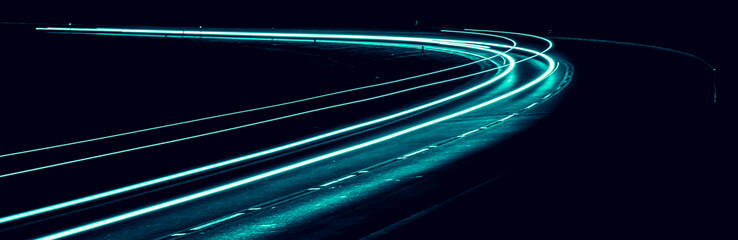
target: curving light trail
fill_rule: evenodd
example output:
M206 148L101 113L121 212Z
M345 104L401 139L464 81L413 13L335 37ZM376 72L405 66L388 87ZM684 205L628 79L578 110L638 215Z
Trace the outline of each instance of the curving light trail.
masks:
M176 179L212 169L229 165L292 148L332 136L393 119L455 99L489 85L509 74L519 62L538 57L543 58L548 64L546 71L530 82L507 93L465 109L369 141L269 171L234 182L186 196L178 198L126 213L46 236L40 239L54 239L68 236L176 205L224 191L327 159L348 153L416 131L440 122L466 114L519 93L541 82L553 73L557 66L551 58L544 54L551 46L541 52L519 47L510 39L512 45L508 45L485 42L433 38L380 36L366 35L273 33L240 32L148 30L139 29L97 29L97 31L120 34L171 34L196 35L200 33L211 35L224 35L234 39L239 36L260 37L276 37L308 39L333 39L344 40L406 42L414 44L434 44L465 48L492 53L495 56L480 59L468 65L487 60L502 55L503 65L476 73L414 87L388 94L395 94L460 79L503 68L503 72L476 86L443 98L413 108L367 122L252 154L163 177L65 202L1 218L0 223L12 221L130 191ZM351 89L295 101L267 106L262 108L275 107L337 94L393 83L393 82ZM219 117L239 114L236 112L124 133L125 135ZM26 151L12 154L20 154L122 136L118 134L110 136ZM524 52L532 56L517 61L507 54L511 50ZM48 28L38 30L65 31L77 31L95 33L96 29ZM458 66L424 74L428 75L460 67ZM491 47L508 49L503 52L491 49ZM394 81L397 82L419 77L415 76ZM353 103L349 102L328 107L342 106ZM489 36L493 34L471 33ZM386 96L385 94L370 99ZM515 33L503 32L510 35ZM256 111L252 109L243 111Z
M394 119L438 105L453 100L482 88L491 84L505 76L512 70L515 64L515 60L503 52L492 50L487 47L471 44L451 42L443 39L406 38L392 37L386 38L397 41L404 41L412 43L439 43L444 45L457 46L490 52L496 55L498 54L504 57L508 62L506 70L502 73L478 85L452 95L406 110L383 117L309 138L288 144L232 159L177 173L100 193L28 211L0 218L0 223L12 221L64 208L131 191L196 174L206 171L238 163L300 146L354 130ZM330 38L339 38L336 36L344 36L339 39L364 40L362 35L326 35ZM304 34L304 38L316 38L325 34ZM488 43L491 45L504 48L518 48L507 45ZM384 38L379 36L373 36L368 40L380 40ZM257 35L254 33L243 33L246 35L252 36ZM291 37L296 37L301 35L290 34ZM271 33L263 35L268 37Z
M407 134L446 120L454 118L479 109L519 93L541 82L553 73L556 65L552 58L540 52L520 47L514 47L514 49L531 54L544 59L548 65L545 72L533 80L524 85L504 94L473 106L415 126L396 132L356 145L313 158L272 170L237 181L193 194L171 200L112 217L77 227L42 237L41 239L56 239L69 236L134 217L197 199L240 186L262 179L282 173L327 159L354 151ZM457 96L463 95L487 85L507 75L514 69L516 62L512 57L502 54L510 63L503 73L496 76L484 83L462 92L452 95ZM501 52L495 50L476 47L477 45L458 45L475 48L495 53L501 54ZM412 109L414 109L441 101L448 101L450 96ZM497 47L511 47L493 43L484 43L485 45ZM376 36L368 39L376 40ZM134 33L141 33L143 32L131 31ZM183 34L188 31L182 31ZM336 35L330 35L332 38Z
M460 65L442 69L426 73L371 85L358 87L321 95L281 103L222 114L195 119L168 124L126 132L100 137L76 141L44 147L3 154L0 154L0 158L47 150L69 146L102 140L140 133L176 126L208 120L268 109L300 103L327 97L339 95L351 92L373 88L397 83L432 75L473 65L500 56L497 54L490 57L482 57L478 60ZM518 44L513 40L504 36L494 35L494 36L510 42L512 47L502 53L506 53L512 50ZM51 30L54 28L38 28L38 30ZM16 174L6 174L0 176L3 177ZM243 38L230 38L244 40Z
M238 126L185 137L142 146L77 159L3 174L0 175L1 178L72 164L115 155L180 142L231 131L262 124L307 114L353 104L373 100L443 83L459 80L464 78L482 74L498 69L508 65L504 64L499 67L454 78L390 93L378 96L311 110ZM457 66L387 82L344 90L336 92L278 104L207 117L149 128L85 140L73 142L1 155L0 158L10 156L69 146L84 143L96 141L138 133L207 120L228 116L288 105L346 93L405 81L475 64L484 61L489 61L493 63L490 59L501 56L498 54L488 57L483 57L479 55L462 51L458 51L466 54L473 55L481 59ZM511 42L512 46L502 53L510 52L518 44L513 40L504 36L492 35L494 37L500 38ZM465 44L472 47L466 43L459 43L455 41L449 41L448 45L459 44Z
M140 150L194 139L218 134L254 126L277 121L290 118L317 112L345 106L369 101L387 97L407 92L440 84L447 83L486 73L499 69L500 67L493 68L449 79L434 82L376 96L348 102L333 105L314 109L278 117L228 128L209 132L171 140L126 149L97 155L58 163L43 166L4 174L0 175L1 178L62 166L91 160ZM485 58L476 54L460 51L466 54L474 55L483 58L482 60L487 60L490 58Z

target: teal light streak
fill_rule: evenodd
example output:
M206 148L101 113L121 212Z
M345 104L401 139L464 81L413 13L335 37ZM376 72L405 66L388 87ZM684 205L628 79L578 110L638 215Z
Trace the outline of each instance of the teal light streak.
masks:
M343 34L317 34L295 33L256 32L240 32L218 31L197 31L175 30L131 29L109 28L66 28L50 27L44 28L40 27L35 30L52 31L89 32L129 33L162 34L198 35L242 36L278 38L306 38L311 39L315 38L332 39L343 39L364 40L410 42L419 42L431 44L443 39L422 38L416 37L397 37L383 36L365 35Z
M0 155L0 158L63 147L96 141L140 133L160 129L202 121L240 114L284 106L342 94L401 82L431 75L468 66L500 56L498 53L494 55L486 58L482 57L476 61L452 67L387 82L349 89L312 97L261 107L244 110L196 119L153 127L116 134L95 138L66 143L45 147L10 153ZM70 164L64 163L20 171L12 173L0 175L0 178L25 173L57 166ZM77 33L81 34L110 35L123 36L142 36L153 37L162 35L147 35L120 33ZM267 38L249 38L227 37L206 37L204 38L221 39L254 40L264 40ZM511 41L512 47L502 53L506 53L513 49L518 44L513 40L502 36L492 35L509 41ZM64 29L68 30L70 28L37 28L37 30L45 30ZM368 42L355 41L343 43L360 44L367 44ZM323 40L320 42L339 42L337 41L329 41ZM160 31L156 33L166 33L166 31ZM76 160L71 162L81 162ZM154 32L150 29L149 33Z
M544 53L550 50L553 46L553 42L545 38L535 35L514 32L500 31L495 30L475 29L463 29L466 31L490 32L494 33L498 33L514 35L523 36L540 39L548 43L550 45L545 49L539 52ZM473 32L467 32L465 33L472 34L476 34ZM495 35L484 34L480 34L483 35L493 36Z
M498 54L506 58L510 63L504 72L481 84L473 87L466 90L426 104L377 119L352 126L281 146L225 161L193 169L159 178L154 179L120 188L61 203L16 214L0 218L0 223L8 222L43 213L111 196L168 181L180 178L202 172L270 154L302 145L332 136L374 124L386 121L446 102L467 94L490 84L510 73L514 66L515 62L513 58L499 51L483 48L482 50ZM111 154L105 154L106 156Z
M522 62L535 57L548 51L553 48L553 42L545 38L538 36L527 34L521 33L509 32L489 30L485 30L467 29L466 31L446 30L442 30L442 32L446 32L466 34L471 34L487 36L495 36L497 35L483 33L473 32L468 31L478 31L489 32L502 33L530 37L539 39L544 41L548 43L548 47L535 54L524 59L520 60ZM489 43L476 42L472 41L461 41L463 42L476 44L487 45L493 45Z
M52 168L77 163L134 151L180 142L193 139L217 134L276 121L312 113L359 103L378 99L415 90L440 84L451 82L496 70L501 67L496 67L489 69L462 76L418 86L405 89L385 94L363 99L353 101L310 110L252 123L242 125L230 128L195 135L152 144L126 149L73 160L24 170L4 174L0 175L0 178L12 176ZM481 55L465 52L464 53L483 58Z
M39 239L56 239L76 234L85 231L109 224L155 211L189 201L210 195L278 174L297 168L311 164L325 159L340 155L382 142L426 127L467 113L489 105L525 90L545 79L554 71L554 61L546 55L525 48L517 47L517 49L535 54L542 57L549 63L549 67L544 73L534 80L512 91L482 103L458 112L417 125L395 133L360 144L317 157L283 167L211 189L187 196L154 205L134 211L99 221L46 236ZM507 75L515 66L515 62L508 56L511 61L510 67L501 76Z
M141 37L155 37L162 38L167 36L165 35L145 34L131 34L111 33L96 33L93 35L110 36L122 36ZM58 32L52 32L51 33L64 34L68 34L70 33ZM71 33L74 34L91 34L89 33Z

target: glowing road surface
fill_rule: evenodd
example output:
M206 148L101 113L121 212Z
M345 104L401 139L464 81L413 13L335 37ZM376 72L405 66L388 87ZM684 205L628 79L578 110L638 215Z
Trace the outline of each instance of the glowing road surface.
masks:
M279 42L308 45L359 46L406 51L425 51L456 55L471 59L468 63L374 84L356 87L275 104L195 119L184 119L178 122L110 135L0 154L0 158L9 159L114 140L131 142L130 146L113 151L91 153L81 157L61 157L53 162L0 172L0 180L24 177L42 178L46 172L58 172L100 162L124 161L123 156L151 149L165 149L172 145L201 141L233 141L233 136L221 137L232 133L322 114L326 116L343 111L359 111L376 102L430 89L443 89L442 94L414 100L409 106L388 107L379 114L372 114L358 121L336 125L330 130L257 149L245 148L242 156L223 160L219 158L203 159L201 164L182 166L176 172L164 171L156 177L111 184L108 190L92 192L0 216L0 234L55 239L69 237L142 239L229 236L237 238L270 238L261 228L289 228L332 210L348 206L354 201L371 198L388 189L387 180L422 176L465 155L500 141L522 128L532 119L525 114L544 104L568 84L573 71L569 64L545 55L554 46L546 39L531 35L487 30L443 31L439 33L394 33L390 35L376 32L260 31L232 31L108 28L67 28L45 27L36 30L54 33L136 37L155 37L262 43ZM208 126L208 130L153 142L146 137L159 131L170 131L196 124ZM249 114L263 114L250 122L219 126L218 120ZM276 217L280 218L279 224L260 222ZM334 191L339 185L361 184ZM239 226L240 231L224 230L230 226ZM309 199L323 199L318 202L300 203ZM290 136L288 132L274 132L270 134ZM423 158L434 158L432 162L422 162ZM444 89L453 82L459 86ZM387 173L394 177L379 176ZM279 114L266 114L279 110Z

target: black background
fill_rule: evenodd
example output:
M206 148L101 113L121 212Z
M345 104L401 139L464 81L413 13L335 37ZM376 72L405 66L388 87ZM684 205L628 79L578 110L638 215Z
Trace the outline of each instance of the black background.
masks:
M370 1L364 2L340 1L93 1L19 1L2 3L0 10L0 21L8 23L23 23L59 25L114 25L137 26L275 28L361 29L397 29L474 28L516 31L542 35L594 38L647 44L680 50L699 56L720 69L722 74L730 70L727 66L731 28L730 7L720 1L628 1Z
M424 229L447 228L475 234L485 233L493 223L508 228L502 238L582 238L612 236L633 238L686 237L704 236L719 237L726 226L722 218L728 210L725 191L730 191L731 179L728 149L733 141L728 138L729 106L734 100L731 90L733 66L728 62L732 28L729 6L717 2L693 1L653 2L641 1L541 2L517 1L455 1L395 2L361 1L325 2L311 1L169 2L120 1L76 2L57 1L53 3L26 1L14 3L2 3L1 22L59 25L109 25L138 26L280 28L432 30L439 27L491 29L524 32L546 36L582 37L641 43L681 50L701 57L717 68L718 103L712 103L712 77L709 71L694 71L666 76L648 72L648 68L699 68L700 64L675 65L671 62L653 62L639 65L644 75L637 77L639 88L630 92L628 100L607 102L588 116L583 113L590 105L581 102L604 96L612 96L629 91L627 87L584 82L605 75L588 59L570 59L580 74L575 76L576 83L563 101L560 111L532 131L515 138L510 145L561 141L546 149L547 153L526 153L522 157L533 162L526 171L512 176L443 212L419 222L396 235L403 238L413 236ZM607 64L625 63L633 59L626 54L613 50L602 52L614 56ZM481 213L500 217L468 225L469 221L454 221L468 216L480 218ZM558 147L572 147L572 151L552 155L556 162L545 161ZM616 73L604 82L629 75ZM579 49L565 43L558 50ZM599 95L584 93L590 90L606 91ZM492 149L490 154L515 154ZM571 56L593 56L572 51ZM473 209L469 206L499 206ZM670 55L666 58L684 58L677 55ZM619 127L602 127L616 123ZM639 117L626 118L625 113ZM674 91L683 94L674 98ZM505 198L491 197L506 194Z
M731 30L730 6L720 1L627 1L369 1L363 2L343 1L19 1L2 3L0 10L0 22L60 25L74 24L79 26L102 25L196 27L282 28L353 29L407 29L431 30L438 28L474 28L516 31L542 35L593 38L649 44L683 51L699 56L718 68L724 80L732 71L727 65ZM719 84L730 84L726 81Z
M0 5L0 22L53 25L94 26L161 26L191 28L203 27L274 28L279 29L302 28L325 29L366 29L437 30L441 28L476 28L524 32L546 36L578 37L640 43L680 50L701 57L716 68L718 92L724 89L733 89L730 76L735 76L730 59L732 35L731 8L722 1L628 1L370 1L364 2L342 1L68 1L25 1L5 2ZM725 103L735 102L733 94L719 94Z

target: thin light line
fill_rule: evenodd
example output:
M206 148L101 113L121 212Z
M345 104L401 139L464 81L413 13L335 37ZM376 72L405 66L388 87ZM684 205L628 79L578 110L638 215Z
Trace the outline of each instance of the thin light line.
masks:
M497 67L466 75L445 80L435 82L398 91L386 94L345 103L338 104L326 107L310 110L252 123L205 133L177 139L141 146L112 152L97 155L39 167L13 172L0 175L0 178L12 176L62 166L110 156L163 145L179 142L212 135L244 128L280 120L311 113L330 109L377 99L414 90L439 84L450 82L485 73L496 70L507 65L503 65ZM473 55L487 60L500 55L498 54L492 57L485 58L479 55L467 52L459 51L465 54Z
M134 217L179 204L233 188L258 180L323 160L329 158L340 155L400 136L434 124L443 121L462 115L491 104L527 89L548 77L554 68L554 61L549 57L543 54L539 54L550 63L546 72L534 80L512 91L485 102L452 114L423 123L392 134L330 153L263 173L244 179L224 185L194 194L161 203L106 219L94 222L78 227L70 229L46 236L38 239L56 239L68 236ZM507 69L507 73L514 68L515 63L511 61L511 67ZM526 51L533 51L526 48L517 48Z
M272 108L298 103L346 93L381 86L387 85L427 76L447 71L472 65L499 56L498 54L491 57L485 58L461 65L443 69L427 73L404 78L392 81L366 86L349 89L327 94L277 104L244 110L223 114L201 118L169 124L148 128L111 135L78 141L55 145L33 149L10 153L0 155L0 158L40 151L52 149L79 144L107 139L134 134L144 132L175 126L191 123L223 117ZM514 47L517 43L511 39L500 36L499 35L498 37L511 41ZM510 50L508 50L503 53L506 53Z
M294 117L312 113L350 105L378 99L431 86L455 81L496 70L501 67L498 67L462 76L405 89L385 94L372 97L334 105L310 110L274 118L247 124L225 129L205 133L177 139L136 147L78 159L29 169L8 173L0 175L1 178L33 172L67 165L91 160L144 149L193 139L217 134L276 121Z
M377 119L327 133L306 139L244 156L201 167L166 176L100 193L32 210L0 218L0 223L8 222L43 213L99 199L126 192L186 176L251 159L298 146L338 134L392 119L445 102L469 93L492 83L505 76L510 73L515 63L513 58L498 51L489 49L485 49L485 51L499 54L510 61L509 67L504 72L481 84L447 97L407 110Z

